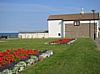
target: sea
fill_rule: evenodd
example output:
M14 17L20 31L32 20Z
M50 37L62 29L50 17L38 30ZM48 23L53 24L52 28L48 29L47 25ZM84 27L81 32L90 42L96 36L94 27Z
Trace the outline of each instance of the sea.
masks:
M7 36L9 38L18 38L18 33L0 33L0 36Z

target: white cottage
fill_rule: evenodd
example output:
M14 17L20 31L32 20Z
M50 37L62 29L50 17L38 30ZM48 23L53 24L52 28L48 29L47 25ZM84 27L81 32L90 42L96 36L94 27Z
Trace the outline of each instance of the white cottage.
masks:
M99 28L98 30L99 24L99 13L93 13L95 14L91 13L80 13L78 14L68 14L54 15L50 15L48 18L48 28L49 38L66 38L64 37L77 38L82 37L89 38L87 37L94 38L98 38L98 36Z

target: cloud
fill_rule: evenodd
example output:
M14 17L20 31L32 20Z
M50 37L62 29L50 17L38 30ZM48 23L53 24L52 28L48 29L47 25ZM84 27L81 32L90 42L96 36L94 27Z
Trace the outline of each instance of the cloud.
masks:
M55 11L59 11L63 9L51 7L46 5L36 4L23 4L9 3L0 3L0 11L7 12L42 12Z

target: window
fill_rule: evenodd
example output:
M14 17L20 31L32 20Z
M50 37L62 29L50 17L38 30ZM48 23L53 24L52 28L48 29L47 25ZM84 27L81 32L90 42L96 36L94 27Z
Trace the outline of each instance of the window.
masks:
M78 20L76 21L74 21L74 26L79 26L80 25L80 21Z
M61 36L60 32L59 34L58 32L58 36Z

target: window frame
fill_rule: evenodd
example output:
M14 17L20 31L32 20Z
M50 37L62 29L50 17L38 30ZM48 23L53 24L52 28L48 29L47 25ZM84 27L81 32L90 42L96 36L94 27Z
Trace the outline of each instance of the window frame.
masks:
M75 20L74 22L74 26L80 26L80 21L79 20Z

